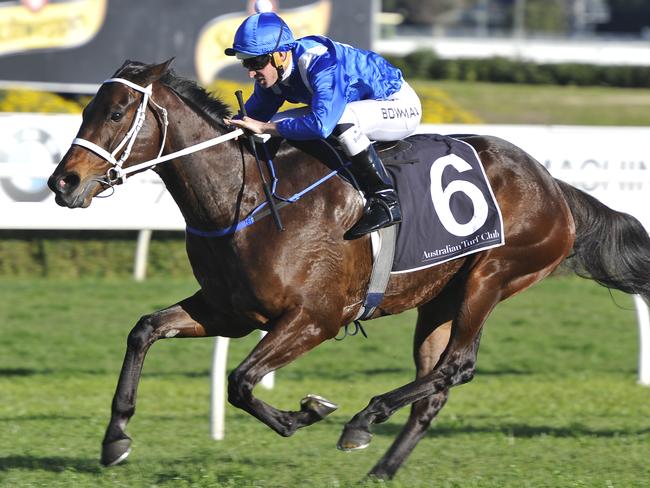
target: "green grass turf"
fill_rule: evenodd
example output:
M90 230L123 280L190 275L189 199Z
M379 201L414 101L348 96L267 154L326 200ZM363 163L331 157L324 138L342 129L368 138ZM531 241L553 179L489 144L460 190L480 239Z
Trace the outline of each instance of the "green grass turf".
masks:
M481 118L486 123L515 124L599 125L604 126L650 126L650 89L540 85L502 84L492 83L441 81L414 81L413 85L418 92L429 86L437 87L447 93L457 105Z
M225 441L215 442L209 437L209 391L212 339L164 340L154 345L146 359L136 413L127 430L134 440L133 452L125 464L109 469L101 468L97 460L128 331L141 315L189 295L196 288L192 281L150 280L146 282L110 281L0 280L0 321L3 333L0 342L0 486L5 487L155 487L355 487L396 436L409 411L405 408L384 424L375 427L373 443L364 451L343 454L334 448L344 423L375 395L410 381L413 371L410 348L414 311L365 324L369 339L360 336L328 342L277 373L274 390L256 389L257 395L281 409L295 409L305 393L317 393L340 404L340 408L326 420L285 439L242 411L228 406ZM575 277L553 277L496 308L485 329L475 381L452 390L450 401L389 487L646 487L650 469L647 459L650 442L650 389L636 385L637 335L632 299ZM236 366L258 339L257 334L230 343L229 368Z

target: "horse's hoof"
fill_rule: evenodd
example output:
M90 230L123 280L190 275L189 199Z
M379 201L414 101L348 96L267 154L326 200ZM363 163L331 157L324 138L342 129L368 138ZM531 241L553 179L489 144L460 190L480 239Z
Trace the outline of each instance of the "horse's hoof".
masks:
M102 445L101 464L107 467L115 466L125 460L131 452L131 439L127 437L128 438L121 439Z
M368 431L346 427L343 432L337 444L337 449L344 451L352 451L366 448L370 443L373 435Z
M337 409L339 406L324 398L317 395L309 394L304 398L300 402L302 412L303 411L313 412L319 419L323 419Z

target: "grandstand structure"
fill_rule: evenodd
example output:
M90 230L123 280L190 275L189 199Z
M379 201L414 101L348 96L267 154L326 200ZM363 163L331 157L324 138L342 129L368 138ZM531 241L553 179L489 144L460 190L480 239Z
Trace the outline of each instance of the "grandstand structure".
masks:
M545 23L530 13L535 0L480 0L461 2L437 2L423 0L420 6L398 12L387 12L376 10L373 50L384 54L403 55L419 50L430 49L444 59L501 57L538 63L579 63L603 65L650 65L650 7L646 20L642 17L626 24L618 20L622 17L632 17L634 12L623 12L610 8L611 0L559 0L545 3L546 10L556 9L555 22ZM411 2L382 2L397 6ZM438 9L434 15L424 14ZM448 4L446 9L435 5ZM374 5L379 8L378 0Z

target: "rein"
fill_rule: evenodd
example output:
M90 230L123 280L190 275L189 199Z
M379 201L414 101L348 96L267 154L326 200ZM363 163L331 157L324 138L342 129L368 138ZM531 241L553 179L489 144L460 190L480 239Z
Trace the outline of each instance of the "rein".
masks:
M168 121L167 110L155 102L152 97L152 84L143 87L123 78L110 78L101 83L120 83L144 94L130 128L124 138L111 153L94 143L82 138L75 138L71 144L79 146L91 151L109 163L112 167L107 170L104 180L96 180L112 188L118 184L124 183L128 175L150 168L173 159L200 151L236 138L245 134L242 129L238 129L169 154L162 156L167 134ZM289 197L281 197L276 194L276 188L277 180L273 164L269 157L269 170L272 176L272 187L266 201L259 205L244 219L228 227L210 231L205 231L186 226L187 233L203 237L219 237L232 234L248 226L269 215L277 216L277 210L298 200L304 195L345 169L345 164L341 161L341 168L329 173L302 190ZM137 137L144 123L147 108L149 101L162 112L163 124L163 136L159 152L156 158L124 168L123 165L128 158ZM273 209L269 203L274 197L278 202ZM126 146L118 161L115 156Z
M238 129L220 136L188 147L170 154L162 156L167 134L168 121L167 110L156 103L152 97L152 84L143 87L123 78L111 78L106 80L101 84L112 83L120 83L144 94L131 126L124 138L113 151L112 153L92 142L82 138L75 138L71 144L83 147L95 153L111 165L106 174L106 179L100 181L110 187L125 182L128 175L147 169L164 162L209 148L245 134L242 129ZM123 169L123 164L128 158L134 143L144 123L147 108L149 101L162 112L163 124L163 136L157 158L155 158ZM115 157L126 144L119 160Z
M220 237L233 234L253 224L263 218L273 214L267 200L252 210L246 218L228 227L209 231L205 231L186 225L186 231L190 234L196 235L202 237ZM331 172L326 175L302 190L289 197L282 197L277 195L275 189L277 181L274 170L273 165L270 163L270 170L273 176L273 187L271 191L271 196L279 201L275 205L277 210L297 201L303 196L339 173L344 167Z

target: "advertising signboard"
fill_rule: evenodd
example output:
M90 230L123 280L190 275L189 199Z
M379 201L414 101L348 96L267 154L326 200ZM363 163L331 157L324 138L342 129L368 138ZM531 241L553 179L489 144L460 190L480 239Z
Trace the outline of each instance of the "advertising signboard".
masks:
M230 46L236 29L246 16L254 12L254 0L191 0L187 1L169 0L66 0L0 0L0 80L43 83L54 91L75 91L94 92L96 85L108 77L128 59L148 63L161 62L175 56L174 68L178 74L206 84L216 78L243 79L245 73L236 65L238 61L224 55L224 49ZM367 49L371 46L372 0L345 2L329 0L268 0L268 4L284 18L297 37L315 34L323 35Z
M184 223L172 199L155 173L148 171L134 176L124 185L118 186L110 198L94 200L89 209L73 210L58 208L45 181L68 148L81 122L79 115L0 114L0 228L47 229L184 229ZM650 154L644 144L650 137L650 128L626 127L467 125L423 125L420 130L447 134L470 133L497 135L514 143L530 153L555 176L591 194L614 209L635 215L650 231L650 211L645 203L650 192Z

